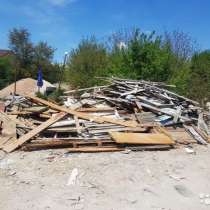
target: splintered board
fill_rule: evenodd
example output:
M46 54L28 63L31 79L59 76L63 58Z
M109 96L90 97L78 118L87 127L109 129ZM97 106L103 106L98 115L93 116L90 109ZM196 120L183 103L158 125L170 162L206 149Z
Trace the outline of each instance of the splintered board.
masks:
M145 144L149 145L150 144L154 145L158 144L159 145L161 144L172 145L176 143L168 136L162 133L133 133L115 132L111 132L108 134L110 134L112 138L116 143L123 144Z

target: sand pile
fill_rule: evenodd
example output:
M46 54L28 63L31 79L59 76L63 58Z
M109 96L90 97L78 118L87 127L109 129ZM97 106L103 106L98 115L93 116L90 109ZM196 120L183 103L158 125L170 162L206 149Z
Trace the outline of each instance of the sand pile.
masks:
M33 94L35 94L36 93L38 89L37 88L37 81L31 78L24 78L26 79L22 79L16 82L16 93L20 95ZM10 85L1 90L0 91L0 98L4 98L8 96L12 93L14 92L14 83ZM43 86L40 90L41 93L44 93L47 89L52 88L50 89L55 89L56 87L50 83L44 80L43 81Z

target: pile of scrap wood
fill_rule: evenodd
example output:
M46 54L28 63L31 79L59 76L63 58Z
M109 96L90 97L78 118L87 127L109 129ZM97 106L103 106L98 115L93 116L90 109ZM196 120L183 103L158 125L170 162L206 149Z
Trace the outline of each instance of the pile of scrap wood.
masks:
M111 84L107 86L96 87L67 91L65 93L65 105L73 109L81 110L79 109L85 109L82 107L87 107L86 110L91 110L92 105L98 109L102 107L111 108L115 109L115 115L122 118L136 120L139 124L156 123L163 127L167 127L168 130L172 132L173 135L178 136L175 134L182 132L188 140L192 137L191 142L195 141L202 144L206 144L209 140L210 131L208 126L210 113L203 111L198 102L179 95L165 88L171 87L171 85L167 85L163 83L151 82L140 80L127 80L116 78L106 78ZM191 135L187 137L186 131Z
M0 110L0 148L7 152L11 152L19 148L27 151L52 148L66 148L70 152L82 152L121 151L127 148L133 150L161 150L173 148L175 145L196 143L205 144L209 141L209 129L206 122L207 114L204 113L197 102L191 100L167 90L165 84L152 82L115 79L110 79L110 85L106 86L96 87L67 91L64 97L64 105L62 106L31 95L10 97L5 103L4 112Z

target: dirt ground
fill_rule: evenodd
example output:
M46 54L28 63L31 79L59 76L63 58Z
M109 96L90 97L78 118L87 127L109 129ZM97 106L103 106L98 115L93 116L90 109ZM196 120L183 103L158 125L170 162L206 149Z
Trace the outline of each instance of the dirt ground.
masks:
M54 150L27 152L23 152L17 151L6 156L0 151L0 210L69 210L73 209L96 210L154 210L210 210L209 196L210 192L210 148L202 146L194 146L195 154L188 154L183 147L169 151L145 152L131 152L127 154L120 152L115 153L69 154L65 154L65 150ZM76 182L68 185L69 178L73 169L78 171L76 178Z

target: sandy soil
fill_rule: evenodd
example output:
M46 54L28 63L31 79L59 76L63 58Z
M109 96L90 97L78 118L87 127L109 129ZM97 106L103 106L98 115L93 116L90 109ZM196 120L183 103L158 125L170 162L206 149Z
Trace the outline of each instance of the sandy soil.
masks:
M64 154L66 150L55 150L28 152L22 152L18 151L5 156L0 152L0 210L63 210L80 209L89 210L145 210L149 209L154 210L210 210L210 205L207 205L209 199L210 189L210 148L202 146L197 146L193 149L197 152L194 154L188 154L184 148L169 151L147 152L132 152L125 154L120 152L116 153L84 154ZM76 179L76 183L72 185L68 185L69 178L74 168L78 169L78 175Z

